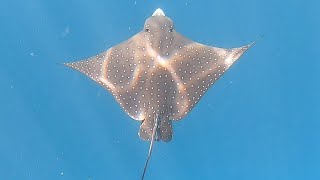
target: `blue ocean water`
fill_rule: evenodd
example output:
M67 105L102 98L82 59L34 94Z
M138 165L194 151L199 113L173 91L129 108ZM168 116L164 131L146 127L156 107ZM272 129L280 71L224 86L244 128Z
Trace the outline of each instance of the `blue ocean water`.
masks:
M257 41L255 45L209 90L192 112L184 119L174 124L174 139L169 143L156 143L149 167L145 179L159 180L182 179L206 179L285 180L320 179L320 76L319 49L320 31L319 10L320 2L315 0L304 1L296 0L288 1L222 0L146 1L142 0L130 1L43 0L15 1L2 1L0 8L0 51L2 55L0 69L0 180L76 180L139 179L145 162L149 144L138 137L139 122L133 120L125 114L110 94L85 76L58 63L79 60L99 53L125 40L142 29L145 20L159 7L173 20L177 31L192 39L205 44L231 48Z

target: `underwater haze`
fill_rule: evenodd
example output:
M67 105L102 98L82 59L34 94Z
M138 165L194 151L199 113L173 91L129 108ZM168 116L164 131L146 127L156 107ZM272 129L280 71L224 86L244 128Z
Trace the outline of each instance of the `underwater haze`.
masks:
M137 134L140 122L132 119L123 111L110 93L84 75L60 64L67 62L80 60L97 54L127 39L143 29L144 22L157 8L161 8L174 22L176 30L190 39L208 45L227 48L238 47L256 41L254 45L214 84L188 116L179 121L172 122L174 131L172 142L155 142L151 160L144 180L208 179L227 180L320 180L320 60L319 56L320 26L320 1L312 0L303 1L297 0L285 1L271 0L267 1L245 0L186 0L182 1L132 0L128 1L44 0L15 1L2 1L0 8L0 52L2 56L0 66L0 180L104 180L108 179L131 180L140 179L149 148L149 142L141 140Z

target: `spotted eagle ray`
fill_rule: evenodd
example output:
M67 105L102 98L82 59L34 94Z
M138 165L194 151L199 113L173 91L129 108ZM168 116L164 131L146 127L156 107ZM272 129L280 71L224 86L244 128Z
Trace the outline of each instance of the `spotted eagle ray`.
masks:
M172 125L172 120L179 120L186 116L194 107L205 93L253 43L242 47L226 49L217 47L207 46L193 41L183 36L176 31L172 20L166 16L161 9L157 9L145 22L143 30L127 40L97 55L81 61L66 63L64 64L79 71L92 79L110 92L123 109L131 118L141 121L140 129L138 134L142 140L151 141L147 158L142 175L143 180L145 173L151 155L154 141L162 141L167 142L171 141L173 132Z

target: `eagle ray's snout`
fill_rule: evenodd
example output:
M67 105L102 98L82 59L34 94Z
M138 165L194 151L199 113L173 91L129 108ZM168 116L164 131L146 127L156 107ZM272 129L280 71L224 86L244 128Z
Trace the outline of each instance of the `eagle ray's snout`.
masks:
M162 9L158 8L159 9L156 9L154 13L153 12L152 16L165 16L165 15Z

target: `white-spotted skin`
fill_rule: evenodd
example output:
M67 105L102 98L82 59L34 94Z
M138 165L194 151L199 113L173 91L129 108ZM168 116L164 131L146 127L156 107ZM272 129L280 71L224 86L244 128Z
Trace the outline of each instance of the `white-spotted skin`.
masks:
M146 20L143 30L126 41L113 47L101 54L82 61L67 63L65 64L85 74L98 83L110 91L114 97L127 114L134 119L143 121L140 127L139 136L145 140L150 140L154 123L154 118L157 114L161 114L157 131L157 139L168 142L172 139L172 120L178 120L186 116L199 101L204 94L229 68L251 45L228 49L208 46L192 41L184 37L175 31L173 23L167 16L152 16Z

